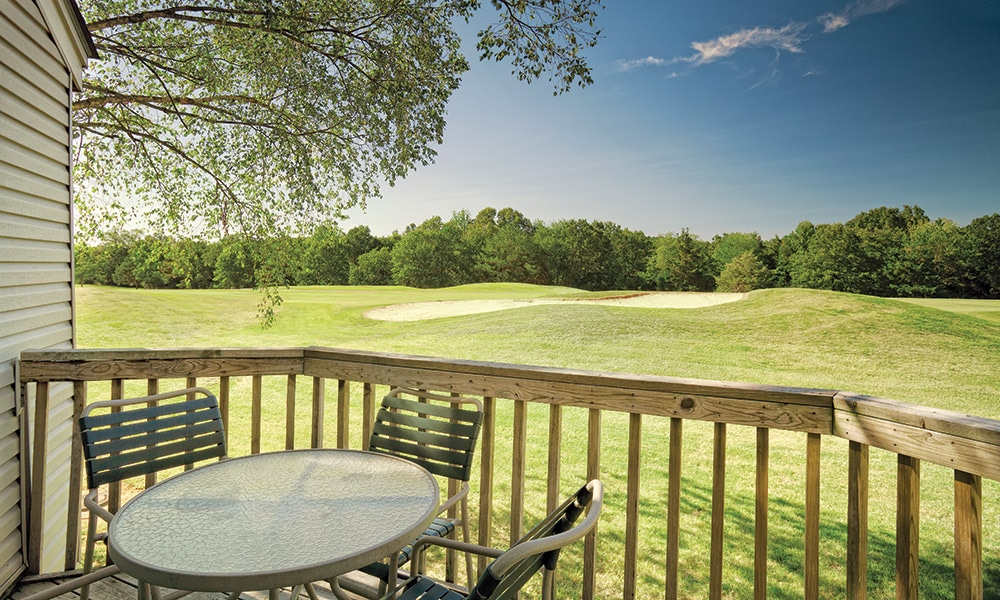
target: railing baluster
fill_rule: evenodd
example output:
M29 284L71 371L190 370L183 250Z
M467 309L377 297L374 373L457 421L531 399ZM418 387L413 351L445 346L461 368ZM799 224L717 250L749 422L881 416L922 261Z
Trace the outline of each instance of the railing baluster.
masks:
M295 425L296 383L296 378L295 374L288 374L286 384L286 410L285 439L285 449L290 450L295 448Z
M508 543L512 544L521 537L523 525L523 505L525 488L524 483L526 467L527 402L523 400L514 400L513 436L511 477L510 539Z
M667 526L665 583L665 600L675 600L678 596L678 568L680 505L683 419L675 417L670 418L668 479Z
M982 600L984 596L982 554L982 477L955 470L955 600Z
M601 477L601 429L602 411L598 409L589 409L588 425L587 480L595 479ZM584 565L582 597L586 600L594 599L596 592L595 580L596 572L596 544L599 525L595 525L594 529L585 537L584 552Z
M159 389L159 380L155 379L147 379L146 394L150 396L158 394ZM146 488L150 487L156 483L156 472L145 475L145 479L144 484ZM150 407L155 406L156 402L154 401L149 401L146 405Z
M484 413L480 437L480 463L478 521L478 544L489 547L492 540L492 517L493 497L495 434L496 406L495 398L490 397L483 397L483 404ZM478 576L482 575L488 564L488 557L478 556Z
M629 433L628 466L626 513L624 581L624 592L623 596L626 600L636 598L638 530L640 485L642 414L632 412L629 416Z
M229 417L230 407L230 376L221 376L219 379L219 396L220 412L225 432L227 448L229 448L230 430L230 421Z
M713 457L712 494L709 597L712 600L718 600L722 598L723 569L724 523L726 452L726 442L727 430L726 423L714 423Z
M756 467L755 490L754 549L754 600L765 600L767 596L768 525L769 485L769 428L759 427L756 430Z
M369 442L371 435L376 412L375 407L375 385L371 383L365 382L363 388L363 409L362 438L362 449L367 450L369 446Z
M121 482L116 482L108 485L108 511L113 514L117 512L121 505ZM115 400L124 398L123 394L124 382L122 379L113 379L111 382L111 399ZM120 407L112 407L110 412L120 412Z
M251 416L251 454L258 454L261 450L262 401L262 375L254 375L252 379Z
M337 415L337 448L348 448L349 444L349 426L350 404L350 382L341 378L338 382Z
M868 545L869 457L869 446L853 441L849 443L847 537L847 599L852 600L867 600L867 578Z
M318 377L313 377L312 402L311 435L311 448L323 448L323 434L325 401L324 396L325 386L325 382L324 378Z
M547 472L547 488L546 509L548 513L556 508L561 501L561 473L562 419L563 413L562 406L558 404L552 404L549 408L549 426Z
M896 544L896 600L917 600L918 596L919 517L920 459L898 454L897 461L897 521Z
M809 433L807 437L806 468L806 499L804 565L805 592L804 597L808 600L816 600L819 596L819 546L820 498L820 464L821 436L817 433Z

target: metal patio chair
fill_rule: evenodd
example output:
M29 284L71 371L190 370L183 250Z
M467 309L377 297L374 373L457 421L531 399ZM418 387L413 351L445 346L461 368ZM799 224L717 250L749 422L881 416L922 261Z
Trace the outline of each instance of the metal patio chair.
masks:
M89 492L83 500L90 514L83 570L85 585L81 587L80 600L87 600L92 579L86 577L93 571L94 553L97 539L106 540L106 532L98 533L96 516L109 523L113 515L98 502L99 486L182 466L192 466L197 462L226 456L226 438L217 399L209 390L197 386L176 391L135 398L95 402L87 406L79 420ZM113 412L91 413L96 409L111 408ZM184 396L181 401L162 403L158 402ZM118 570L113 567L106 567L108 577Z
M369 440L369 450L389 454L409 460L425 468L434 475L444 477L459 483L459 490L440 504L437 517L421 537L451 537L457 528L461 529L464 542L469 543L469 523L467 498L474 450L480 431L483 415L482 403L477 399L458 396L447 396L410 388L395 388L384 397ZM374 563L360 570L382 580L383 584L388 581L388 566L383 563ZM398 564L402 565L414 558L413 545L403 548L398 557ZM472 556L466 553L466 567L467 585L471 585L473 578ZM457 504L458 518L441 516Z
M494 549L446 539L421 538L415 545L418 552L426 545L438 545L495 558L472 589L463 593L423 575L417 575L408 580L382 600L393 598L396 593L403 592L396 600L494 600L514 598L518 592L540 569L543 573L542 588L542 600L552 600L554 592L554 573L561 548L582 538L595 527L603 505L603 487L600 480L593 479L546 517L505 552ZM587 515L579 525L572 526L589 505Z

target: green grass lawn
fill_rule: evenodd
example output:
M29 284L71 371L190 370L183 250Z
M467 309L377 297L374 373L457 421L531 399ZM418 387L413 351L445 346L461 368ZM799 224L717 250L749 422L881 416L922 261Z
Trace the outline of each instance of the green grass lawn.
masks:
M907 298L900 301L976 317L1000 324L1000 300L960 299L928 298Z
M579 290L507 284L424 290L401 288L298 288L285 290L275 327L263 331L254 319L259 296L253 291L154 291L84 287L76 289L79 347L328 346L585 369L847 390L1000 419L1000 324L966 312L894 300L810 290L772 290L753 292L744 301L698 309L652 309L581 305L547 305L415 322L373 322L362 315L369 308L397 303L442 300L589 296ZM769 598L801 598L804 456L805 436L772 431ZM686 421L681 558L682 598L706 596L710 478L711 425ZM727 452L726 597L743 598L752 590L753 429L730 427ZM662 598L667 419L648 418L643 421L640 598ZM927 463L922 471L921 598L948 598L952 584L950 566L952 494L950 470ZM602 430L602 474L608 490L608 518L602 517L600 597L619 597L628 416L606 413ZM843 597L846 496L846 443L830 438L823 443L821 585L833 597ZM870 597L893 597L895 457L889 453L872 451ZM529 491L524 500L531 523L543 505L547 408L533 405L529 412ZM999 597L1000 509L996 501L1000 485L984 481L984 554L987 558L987 597ZM563 480L573 485L584 477L586 410L566 409ZM497 449L509 447L510 403L498 403ZM509 494L509 465L499 449L496 498ZM579 571L572 555L566 555L566 578ZM308 382L303 382L302 411L308 412ZM275 438L280 442L281 415L275 415ZM246 428L235 416L230 428ZM502 505L494 521L503 522ZM501 525L494 539L504 540ZM283 399L283 388L272 393Z

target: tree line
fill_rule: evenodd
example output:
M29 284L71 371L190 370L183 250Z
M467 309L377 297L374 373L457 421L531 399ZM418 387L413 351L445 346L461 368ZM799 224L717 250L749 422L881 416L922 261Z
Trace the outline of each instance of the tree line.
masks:
M438 216L380 238L363 226L344 231L335 223L318 224L309 235L258 238L233 234L216 241L123 233L109 234L95 243L76 245L76 282L142 288L264 288L289 285L400 285L429 288L484 282L516 282L573 287L588 290L746 291L772 287L802 287L882 296L1000 298L1000 213L979 217L964 227L944 218L932 220L918 206L881 207L860 213L846 223L818 224L803 221L789 234L764 240L756 232L730 232L704 240L686 230L654 237L606 221L562 220L548 224L531 220L512 208L455 212L447 222Z

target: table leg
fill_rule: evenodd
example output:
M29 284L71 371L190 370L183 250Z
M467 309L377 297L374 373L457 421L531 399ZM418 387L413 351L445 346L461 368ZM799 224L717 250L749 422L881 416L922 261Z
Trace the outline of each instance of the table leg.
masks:
M269 600L279 600L279 594L280 590L278 589L269 589L268 592Z
M329 581L333 595L340 600L352 600L340 586L337 578L331 578Z
M389 557L388 567L389 567L387 583L387 590L395 590L397 586L397 576L399 568L398 566L399 552L393 552Z
M312 583L306 583L304 586L307 593L310 599L311 600L319 600L319 598Z
M227 596L227 600L238 600L242 592L232 592Z

